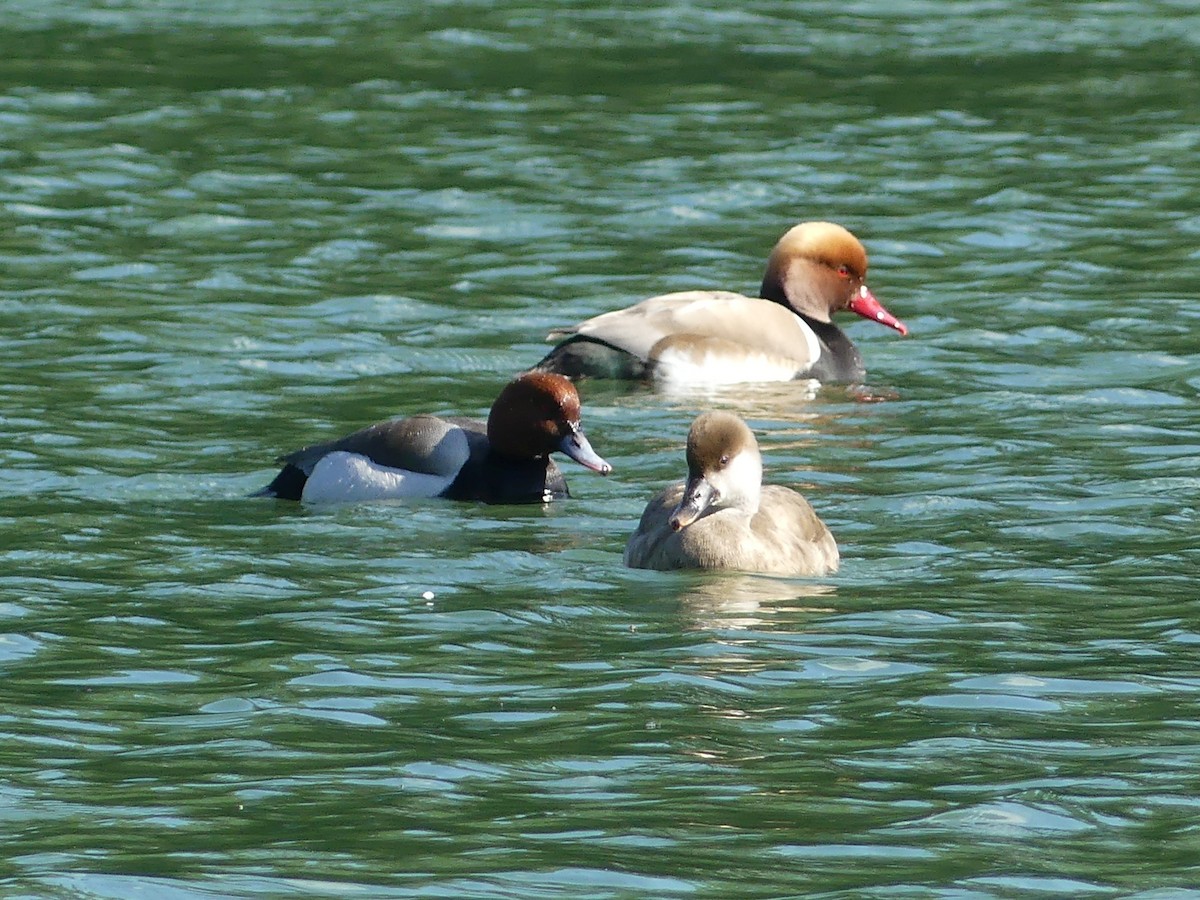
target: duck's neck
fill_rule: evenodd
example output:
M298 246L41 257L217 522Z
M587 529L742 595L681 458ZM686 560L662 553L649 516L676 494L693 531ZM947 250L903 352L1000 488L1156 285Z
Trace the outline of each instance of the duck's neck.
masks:
M821 356L814 368L813 377L817 377L821 380L832 380L844 382L861 381L865 376L865 369L860 352L843 331L832 322L822 323L802 314L798 314L809 326L823 346Z
M723 505L734 507L751 517L757 513L760 504L762 472L761 457L756 453L744 452L735 456L729 466L727 475L728 481Z
M780 304L789 309L793 309L789 303L781 281L769 271L768 271L760 285L759 295L762 299L766 299Z
M810 327L822 345L822 353L809 375L820 380L849 382L860 381L865 377L865 369L861 355L855 346L840 328L831 321L822 322L805 313L798 311L788 299L780 280L767 275L760 286L760 297L780 304L799 317Z

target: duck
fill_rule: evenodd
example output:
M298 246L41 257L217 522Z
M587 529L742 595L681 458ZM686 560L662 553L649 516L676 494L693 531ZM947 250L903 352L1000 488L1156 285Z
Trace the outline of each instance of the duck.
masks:
M271 483L254 495L311 503L352 502L436 497L493 504L544 503L570 496L565 478L549 454L559 450L587 469L607 476L613 467L595 452L581 427L581 401L572 381L551 373L524 373L505 385L492 405L486 423L474 419L420 414L373 424L336 440L310 445L277 458L283 467Z
M602 377L651 380L688 386L813 379L822 382L861 382L866 375L862 356L850 339L832 321L833 314L845 309L907 335L907 326L888 311L865 284L869 260L864 246L848 229L827 221L800 222L782 235L769 255L758 299L720 290L683 291L652 297L634 305L590 318L572 327L551 332L549 339L566 337L533 368L572 377Z
M686 445L687 479L664 488L649 501L624 551L624 564L631 568L661 570L688 569L726 570L786 576L822 576L838 571L839 553L834 537L804 497L786 486L762 484L762 460L755 434L739 416L722 410L701 413L691 424Z

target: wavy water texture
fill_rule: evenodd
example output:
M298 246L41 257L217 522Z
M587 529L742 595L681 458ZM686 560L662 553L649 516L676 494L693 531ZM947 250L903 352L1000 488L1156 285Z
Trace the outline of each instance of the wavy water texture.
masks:
M627 897L1174 896L1197 885L1197 563L1200 362L1196 297L1200 16L1190 2L911 2L580 3L46 2L16 0L0 9L0 328L0 817L6 828L0 891L9 897ZM313 510L245 498L271 478L275 455L388 416L424 411L484 416L502 382L543 355L547 331L653 294L696 287L754 291L768 250L787 226L809 217L842 221L867 243L873 291L912 329L909 338L849 321L870 370L865 387L770 385L691 393L596 382L582 386L587 433L616 471L604 480L564 461L575 499L546 509L417 503ZM622 545L651 492L684 474L682 440L697 410L738 409L759 434L769 480L801 488L839 538L842 572L819 581L625 571Z

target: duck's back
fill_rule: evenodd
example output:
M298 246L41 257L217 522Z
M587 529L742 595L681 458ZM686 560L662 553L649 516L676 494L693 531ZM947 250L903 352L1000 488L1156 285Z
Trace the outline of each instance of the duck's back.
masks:
M759 511L752 517L735 509L719 509L708 513L680 531L673 530L668 519L683 496L683 483L678 483L663 490L650 501L626 547L624 560L629 567L660 570L698 568L703 569L723 569L793 576L818 576L837 571L839 558L836 544L828 529L801 495L784 486L768 485L763 487Z
M805 360L818 352L811 334L796 315L779 304L724 291L686 291L650 298L628 308L599 315L580 324L572 330L578 334L599 339L646 359L651 358L654 346L663 339L676 334L717 338L736 344L749 346L766 353Z

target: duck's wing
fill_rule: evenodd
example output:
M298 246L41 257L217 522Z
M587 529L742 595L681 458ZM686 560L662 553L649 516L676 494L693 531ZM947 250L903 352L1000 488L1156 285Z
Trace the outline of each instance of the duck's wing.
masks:
M464 429L457 424L432 415L417 415L407 418L377 423L333 441L311 445L279 458L280 463L294 467L309 475L320 460L331 452L339 451L362 456L380 466L442 477L453 477L465 463L470 454L470 443Z
M738 344L762 355L794 360L798 369L807 368L821 354L818 338L803 320L780 304L725 291L687 291L652 297L633 306L593 317L558 335L573 334L601 341L646 361L653 361L658 351L667 347L696 346L710 339L725 347Z
M840 556L834 537L806 499L793 489L780 485L763 485L759 509L751 520L751 529L758 539L757 546L774 571L784 574L808 576L818 576L838 571ZM760 570L767 571L765 564Z

